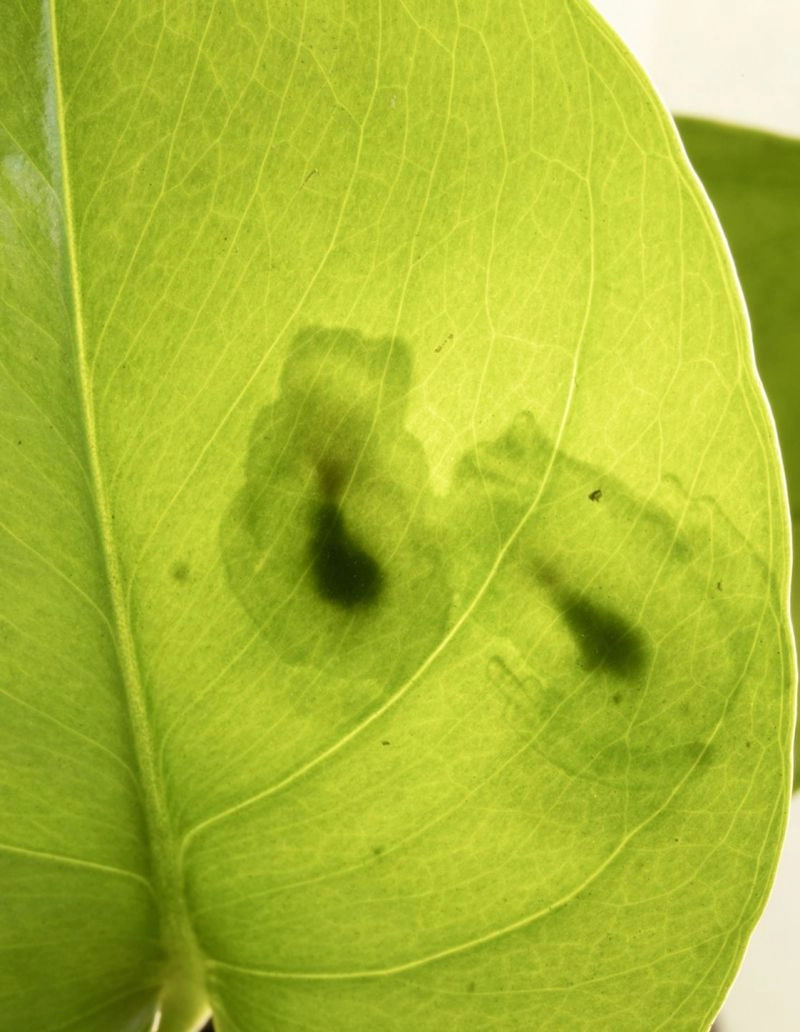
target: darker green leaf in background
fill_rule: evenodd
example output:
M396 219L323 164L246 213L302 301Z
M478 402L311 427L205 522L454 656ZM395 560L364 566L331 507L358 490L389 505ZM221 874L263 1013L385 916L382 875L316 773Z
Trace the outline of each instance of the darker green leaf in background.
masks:
M800 141L760 131L681 116L676 121L689 156L714 205L731 248L748 306L758 366L778 428L791 508L795 555L800 544ZM800 582L795 561L793 596L795 638L800 634ZM795 788L800 787L800 770L795 763ZM796 731L795 753L799 742Z

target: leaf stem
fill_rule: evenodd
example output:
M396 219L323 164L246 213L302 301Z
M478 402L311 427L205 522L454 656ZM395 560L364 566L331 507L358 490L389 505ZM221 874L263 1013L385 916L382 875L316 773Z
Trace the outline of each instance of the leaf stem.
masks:
M160 1028L169 1032L184 1032L199 1020L206 1008L202 960L189 922L174 830L162 779L158 772L148 707L125 595L123 576L114 538L114 516L105 485L99 453L92 370L88 357L70 176L70 169L55 0L50 0L48 29L52 63L52 118L49 125L54 184L62 199L66 272L74 329L74 357L84 426L86 455L112 615L116 650L130 725L132 742L143 798L144 823L150 846L150 876L160 909L161 936L164 952Z

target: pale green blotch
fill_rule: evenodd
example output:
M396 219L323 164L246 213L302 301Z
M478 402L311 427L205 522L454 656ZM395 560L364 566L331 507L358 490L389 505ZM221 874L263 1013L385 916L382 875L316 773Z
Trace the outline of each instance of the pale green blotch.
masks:
M422 447L404 427L412 366L406 344L396 339L370 340L349 329L314 327L301 331L291 343L279 380L279 396L255 418L245 465L246 480L226 513L221 530L222 551L232 589L279 660L327 679L376 683L378 692L395 687L415 672L442 639L449 612L450 596L445 557L429 522L429 475Z
M689 498L674 478L662 477L649 498L640 497L620 479L557 450L529 413L523 411L497 440L481 442L458 464L452 491L452 525L462 528L459 555L484 555L487 541L499 557L492 571L478 561L461 564L454 573L456 598L472 600L472 619L488 630L496 629L497 647L486 669L487 690L501 692L507 701L507 714L540 758L572 776L651 790L655 784L670 785L712 756L714 738L726 706L740 684L753 626L758 622L766 573L717 505L702 498Z

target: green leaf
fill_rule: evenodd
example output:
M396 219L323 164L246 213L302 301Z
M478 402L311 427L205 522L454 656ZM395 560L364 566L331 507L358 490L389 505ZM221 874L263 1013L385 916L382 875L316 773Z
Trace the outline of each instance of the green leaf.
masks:
M794 674L787 610L788 524L774 435L753 367L744 313L724 244L665 113L633 60L593 12L572 0L527 5L360 4L112 5L9 5L3 37L2 298L5 451L3 680L1 693L0 990L4 1027L42 1032L145 1032L160 1012L160 1032L186 1032L211 1008L218 1030L702 1029L712 1021L767 895L786 821Z
M679 118L678 124L686 149L716 209L728 239L748 304L759 371L769 398L778 431L790 499L795 555L800 544L800 405L800 295L797 288L797 271L800 265L800 141L752 130L689 118ZM792 591L795 637L800 636L800 589L796 567ZM800 771L795 763L795 789L800 788ZM799 731L795 734L795 754L800 747Z

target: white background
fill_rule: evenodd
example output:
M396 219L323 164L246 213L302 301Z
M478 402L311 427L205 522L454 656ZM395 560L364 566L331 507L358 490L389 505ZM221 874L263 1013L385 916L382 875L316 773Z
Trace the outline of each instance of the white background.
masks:
M800 5L795 0L661 0L592 0L595 7L620 35L639 60L673 112L702 115L725 121L743 123L785 134L800 136Z
M628 45L658 88L668 108L675 113L694 114L800 137L800 3L796 0L674 0L593 0L594 5ZM800 1032L800 796L792 804L789 831L769 904L750 942L745 959L719 1019L720 1032Z

